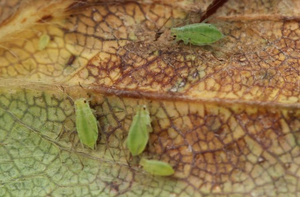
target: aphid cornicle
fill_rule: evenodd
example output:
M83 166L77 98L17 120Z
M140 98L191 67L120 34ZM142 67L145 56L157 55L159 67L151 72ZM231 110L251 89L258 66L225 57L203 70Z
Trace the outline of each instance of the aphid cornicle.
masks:
M186 25L181 27L173 28L171 30L171 34L176 36L176 41L183 40L184 44L188 44L190 42L191 44L200 46L207 45L211 44L219 40L224 37L223 35L214 25L205 23L196 23L198 24L194 24Z
M78 98L75 102L76 122L76 127L79 138L82 144L83 144L87 146L92 149L96 148L95 147L96 142L98 138L98 130L97 121L91 109L87 100L83 98L79 99Z
M141 105L143 106L138 106L137 112L133 118L128 135L127 142L127 147L133 156L135 156L141 154L144 150L149 140L149 132L152 132L151 121L151 120L148 109L145 105Z
M140 164L143 168L146 171L150 174L160 176L169 176L173 174L174 174L174 170L171 165L165 162L161 161L153 160L149 160L142 158L140 162Z

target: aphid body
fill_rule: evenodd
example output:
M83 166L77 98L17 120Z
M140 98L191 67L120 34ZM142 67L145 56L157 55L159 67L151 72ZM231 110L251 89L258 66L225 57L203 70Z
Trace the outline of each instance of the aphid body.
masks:
M46 34L42 34L44 35L40 36L38 49L41 50L45 49L49 43L50 41L50 36Z
M161 161L153 160L149 160L142 158L140 162L140 165L143 166L143 169L150 174L160 176L169 176L173 174L174 174L174 170L171 165L165 162Z
M82 98L75 101L76 122L76 127L78 134L81 143L87 146L92 149L96 148L95 147L96 142L98 138L98 132L97 121L93 113L92 109L91 109L87 100L83 98Z
M133 156L135 156L141 154L144 150L149 140L149 133L152 132L151 121L150 115L148 110L146 106L144 105L142 106L138 106L137 112L133 118L128 135L127 142L127 147Z
M213 43L219 40L224 37L223 35L214 25L205 23L197 23L195 24L185 25L185 26L174 28L171 29L171 34L176 36L176 41L183 40L184 44L188 44L189 41L191 44L200 46L204 45L208 45Z

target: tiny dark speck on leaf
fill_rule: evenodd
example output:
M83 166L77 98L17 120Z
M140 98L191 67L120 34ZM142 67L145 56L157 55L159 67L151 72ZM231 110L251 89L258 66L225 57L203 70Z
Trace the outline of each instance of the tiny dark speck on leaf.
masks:
M52 15L45 15L47 16L43 16L40 20L38 20L39 23L43 23L51 20L53 17Z
M72 65L76 58L76 56L72 54L69 58L66 64L68 66Z

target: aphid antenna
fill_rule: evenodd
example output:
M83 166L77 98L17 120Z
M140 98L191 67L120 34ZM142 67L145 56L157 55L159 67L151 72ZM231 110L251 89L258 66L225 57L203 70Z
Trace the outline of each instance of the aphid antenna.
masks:
M109 149L106 143L105 150L105 154L108 148L108 150L114 162L116 162L116 161L113 154L112 153L110 149L110 147Z
M79 160L82 167L81 170L85 169L84 168L84 165L82 160L81 157L82 152L80 152L76 151L76 148L74 148L74 143L72 143L72 145L70 149L65 149L65 151L67 151L71 153L77 153L75 154ZM73 134L75 132L74 130ZM62 162L62 159L61 160Z
M74 131L72 131L69 137L69 141L72 142L72 145L70 149L71 151L76 149L73 147L77 146L75 144L75 137L77 132L76 131L75 129ZM83 147L82 143L80 142L82 147ZM73 137L73 138L70 137L74 136Z
M65 94L66 94L67 97L71 100L72 100L72 101L74 105L74 99L66 92L65 88L61 85L58 85L60 86L56 86Z
M87 94L89 98L86 99L87 102L88 100L88 102L93 100L93 97L88 91ZM86 88L83 87L79 81L78 84L82 89L86 91Z
M84 166L83 162L79 156L78 157L78 158L80 162L82 167L81 170L85 169L84 168Z
M106 151L108 150L114 162L116 162L116 161L110 149L109 147L108 149L108 143L99 143L101 145L105 145L104 155L106 155ZM108 140L107 135L105 135L106 139L106 142L108 141L107 138ZM103 133L102 134L103 136Z
M60 85L56 87L61 87L58 89L62 89L62 92L66 94L68 98L70 98L72 100L73 104L75 103L73 98L66 92L64 87L62 85ZM81 82L78 82L78 83L81 88L85 90L83 86L79 83ZM90 99L86 99L86 101L89 101L93 99L88 98ZM92 96L91 97L89 93L87 93L91 98Z
M77 131L76 133L76 129L74 132L73 130L69 136L69 141L72 142L71 150L74 149L75 138ZM73 106L74 104L75 103L73 98L66 92L64 87L62 85L58 86L61 87L58 89L61 89L63 93L65 93L68 98L73 102ZM55 139L57 140L58 139L66 132L65 126L63 124L61 130ZM83 144L81 144L82 146L83 148ZM72 138L70 137L75 136Z
M177 27L179 27L183 25L188 25L189 23L190 22L179 21L175 24L174 20L173 22L172 20L172 28Z
M154 41L157 41L163 32L160 32L160 31L166 24L170 19L171 17L170 15L167 20L162 24L164 25L161 25L161 26L156 32Z
M2 48L6 50L10 53L20 62L21 62L21 61L17 54L10 49L2 45L0 45L0 48Z
M79 154L74 154L77 155L78 160L79 160L82 167L81 170L85 169L84 168L84 165L82 159L81 160L81 155ZM77 153L75 149L74 148L75 151L73 151ZM72 150L71 152L73 152Z
M141 99L144 101L147 101L147 97L146 99L145 97L141 92L137 92L137 94L139 94ZM148 103L152 103L152 100L148 101L150 102L145 102ZM150 104L141 104L144 105L148 106ZM139 100L138 101L138 105L140 105Z
M56 140L60 139L60 138L63 134L65 132L65 128L63 124L62 125L61 129L59 133L55 139Z
M128 155L127 156L126 152L124 148L122 148L124 155L124 157L126 161L128 167L131 168L132 168L132 165L130 164L130 160L132 160L132 157L130 153L129 154L129 158L127 157Z
M116 114L124 112L124 110L120 109L119 111L115 111L106 113L99 112L95 112L96 115L99 115L99 117L104 117L111 114Z
M125 139L125 140L121 142L121 148L123 152L124 156L125 159L128 166L131 167L130 163L127 158L127 152L124 150L126 150L125 146L126 148L127 138L126 136ZM129 156L130 158L130 154L129 152Z

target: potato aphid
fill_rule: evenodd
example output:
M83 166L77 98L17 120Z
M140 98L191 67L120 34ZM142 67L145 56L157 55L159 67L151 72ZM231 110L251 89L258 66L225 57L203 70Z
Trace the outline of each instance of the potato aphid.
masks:
M141 154L144 150L149 140L149 132L152 132L151 121L151 120L148 109L145 105L138 107L136 114L133 118L130 129L128 134L127 143L127 147L133 156L135 156Z
M83 144L93 149L95 148L95 145L98 138L98 130L97 121L91 109L87 100L82 98L75 101L76 121L76 127L79 138L82 144Z
M150 174L160 176L169 176L173 174L174 174L174 170L171 165L165 162L161 161L153 160L149 160L142 158L140 162L140 164L143 168L146 171Z
M190 42L191 44L200 46L204 45L208 45L213 43L219 40L224 37L223 35L214 25L205 23L196 23L198 24L194 24L186 25L181 27L173 28L171 30L171 34L176 36L176 41L183 40L184 44L188 44Z
M50 36L46 34L42 34L44 35L40 36L38 49L41 51L42 50L46 48L50 41Z

